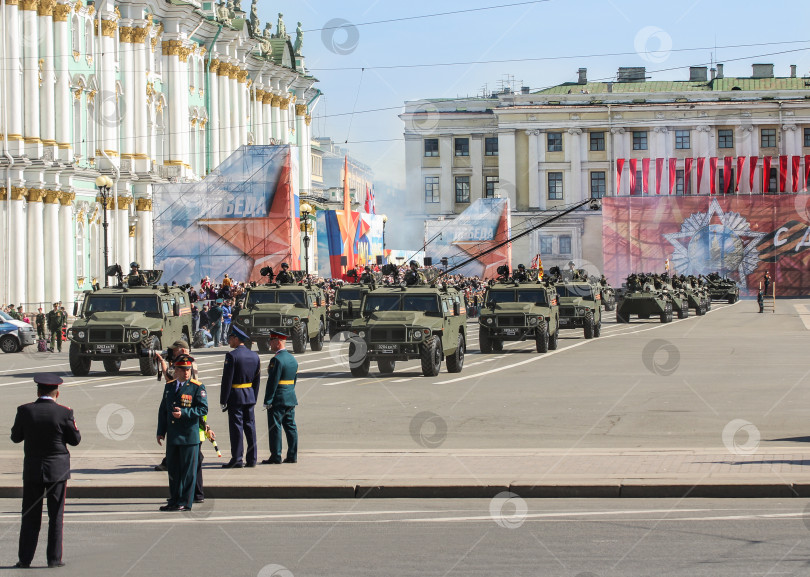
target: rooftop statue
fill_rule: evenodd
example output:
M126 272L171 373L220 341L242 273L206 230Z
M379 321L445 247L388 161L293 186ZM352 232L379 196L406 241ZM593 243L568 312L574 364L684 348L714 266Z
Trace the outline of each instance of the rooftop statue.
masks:
M258 36L261 32L261 23L258 16L258 0L253 0L251 7L249 20L251 25L251 30L254 35Z
M303 39L304 32L303 31L301 22L297 22L296 39L294 45L294 54L300 56L302 55Z
M278 13L278 19L276 35L274 36L277 38L286 39L290 38L286 31L286 27L283 21L283 13Z

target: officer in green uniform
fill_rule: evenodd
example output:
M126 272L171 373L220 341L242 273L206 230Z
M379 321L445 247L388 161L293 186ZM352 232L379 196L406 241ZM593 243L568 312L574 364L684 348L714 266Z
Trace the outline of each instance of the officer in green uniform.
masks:
M181 355L174 361L176 379L166 383L158 414L157 441L160 446L166 440L166 455L169 478L170 497L168 503L159 509L163 511L186 511L191 509L195 490L198 456L200 449L200 419L206 416L208 411L207 395L204 385L190 377L194 359L188 355Z
M66 315L59 308L59 303L53 303L53 309L47 315L47 325L51 335L51 344L50 348L51 352L55 352L57 350L61 353L62 339L62 328L66 321Z
M40 339L45 340L45 331L46 317L44 313L42 308L38 308L38 313L35 318L35 322L37 334L37 338Z
M286 436L287 451L284 463L297 463L298 435L295 420L295 408L298 404L295 392L295 386L297 378L298 363L294 356L286 350L285 346L288 335L275 331L270 332L270 348L275 354L269 365L267 383L263 406L268 412L269 441L271 455L269 459L263 460L261 464L278 464L282 462L281 454L282 450L282 428Z
M20 316L17 312L15 307L12 303L9 307L9 310L7 314L13 319L18 320L22 320Z

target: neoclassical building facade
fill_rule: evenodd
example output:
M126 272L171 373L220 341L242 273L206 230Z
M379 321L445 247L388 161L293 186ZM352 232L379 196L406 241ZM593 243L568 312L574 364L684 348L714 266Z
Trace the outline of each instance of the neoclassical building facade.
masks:
M302 31L289 36L280 14L277 23L261 26L254 1L249 15L241 10L239 1L225 5L195 0L106 0L65 2L54 0L4 0L0 12L0 67L0 144L0 277L0 303L23 304L28 311L61 300L66 307L95 280L103 284L103 207L95 181L102 173L113 181L106 207L110 264L137 260L144 269L153 265L152 195L155 184L199 180L242 145L277 143L295 145L301 193L306 194L311 187L311 115L321 93L304 67Z

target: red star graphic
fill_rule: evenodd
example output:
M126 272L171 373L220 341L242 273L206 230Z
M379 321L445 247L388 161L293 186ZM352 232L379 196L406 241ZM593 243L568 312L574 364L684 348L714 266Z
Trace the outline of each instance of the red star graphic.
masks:
M471 256L474 257L501 243L509 237L509 224L508 203L504 207L496 232L492 240L484 241L458 241L453 243ZM510 265L511 261L511 242L503 245L496 249L476 259L483 266L482 279L493 278L497 278L497 267L504 264Z

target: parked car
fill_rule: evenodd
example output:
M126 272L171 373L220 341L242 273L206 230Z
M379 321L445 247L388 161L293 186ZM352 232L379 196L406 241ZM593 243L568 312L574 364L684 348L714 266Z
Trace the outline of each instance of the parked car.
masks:
M36 340L36 334L35 330L30 324L14 319L4 312L0 311L0 349L5 353L12 353L21 351L25 347L34 344Z

